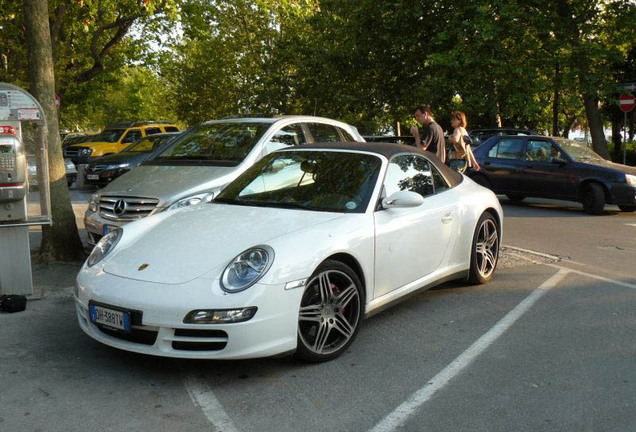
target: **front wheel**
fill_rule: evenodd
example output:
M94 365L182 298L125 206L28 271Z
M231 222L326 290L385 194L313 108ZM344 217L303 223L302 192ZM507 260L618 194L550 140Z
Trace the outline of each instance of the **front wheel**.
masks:
M636 205L618 205L619 209L623 212L635 212L636 210Z
M596 215L602 215L605 203L605 195L603 189L599 184L595 183L590 183L586 185L583 191L582 200L582 204L585 212L589 214Z
M499 232L496 220L492 214L485 212L480 218L474 233L471 252L471 262L469 276L469 281L474 284L484 284L490 281L493 277L498 260L498 254L500 245L499 236Z
M337 261L328 260L321 264L310 279L301 300L298 321L298 329L296 358L310 362L323 362L336 358L348 348L356 337L362 319L363 305L362 285L356 274L347 266Z

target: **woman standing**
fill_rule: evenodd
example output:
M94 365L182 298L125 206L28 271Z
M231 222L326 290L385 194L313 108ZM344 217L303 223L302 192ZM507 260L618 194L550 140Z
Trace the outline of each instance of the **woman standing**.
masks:
M460 111L451 112L451 126L455 129L449 139L450 142L453 146L449 158L449 166L459 172L465 172L468 167L470 167L479 172L480 167L475 158L470 146L469 142L468 134L465 128L467 125L466 117L464 113Z

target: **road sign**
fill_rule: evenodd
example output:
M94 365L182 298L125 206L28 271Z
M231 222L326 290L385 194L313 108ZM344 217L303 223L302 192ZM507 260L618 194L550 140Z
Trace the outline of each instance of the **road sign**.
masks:
M634 92L636 89L636 82L624 82L626 83L621 83L617 85L622 88L624 90L630 92Z
M619 98L619 106L622 111L627 113L632 111L636 103L634 96L629 95L625 94L622 94Z

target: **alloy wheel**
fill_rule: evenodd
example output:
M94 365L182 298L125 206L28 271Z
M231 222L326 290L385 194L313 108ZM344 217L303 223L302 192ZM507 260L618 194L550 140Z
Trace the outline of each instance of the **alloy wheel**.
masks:
M479 228L476 247L476 269L482 278L487 279L494 272L498 258L499 244L499 237L496 225L491 218L485 218Z
M355 334L360 318L360 297L359 290L354 281L348 274L340 270L328 269L319 273L310 280L301 301L299 316L298 335L306 349L315 355L326 356L335 353L347 345Z

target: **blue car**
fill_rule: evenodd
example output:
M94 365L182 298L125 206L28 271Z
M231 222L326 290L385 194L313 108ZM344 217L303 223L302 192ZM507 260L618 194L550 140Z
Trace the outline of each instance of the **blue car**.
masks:
M111 182L115 179L156 155L166 148L179 133L163 133L146 136L136 141L120 152L94 159L86 168L84 175L86 184L91 184L103 187Z
M597 215L602 214L605 204L616 204L622 212L636 212L636 168L607 161L593 151L584 143L562 138L537 136L493 136L473 151L482 170L467 173L474 181L493 190L496 194L504 194L514 201L520 201L527 197L534 197L565 200L581 202L586 213Z

